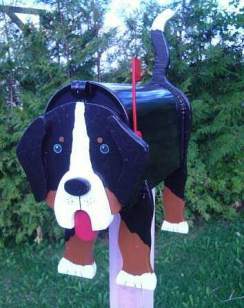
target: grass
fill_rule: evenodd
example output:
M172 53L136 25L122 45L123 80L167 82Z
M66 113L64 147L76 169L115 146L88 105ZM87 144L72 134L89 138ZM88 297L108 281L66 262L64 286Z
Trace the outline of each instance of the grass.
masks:
M240 219L234 222L216 221L192 228L189 235L183 235L167 233L158 233L156 240L156 259L155 266L158 279L158 284L155 294L155 308L208 307L244 307L244 270L243 266L244 246L244 223ZM99 240L96 246L96 258L98 269L96 278L91 281L57 274L56 269L58 261L62 253L62 244L49 246L46 242L39 245L31 245L19 246L13 249L8 248L0 251L0 307L66 307L97 308L109 306L108 280L108 253L106 240Z

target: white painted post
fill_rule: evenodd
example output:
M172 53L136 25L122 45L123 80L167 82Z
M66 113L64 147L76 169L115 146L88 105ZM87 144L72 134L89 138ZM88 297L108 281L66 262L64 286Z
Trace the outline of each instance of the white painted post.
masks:
M120 221L120 217L118 213L114 218L113 222L109 229L109 269L110 291L110 308L153 308L154 295L154 291L151 291L135 288L121 286L116 284L116 278L118 273L121 269L122 265L122 259L118 244L118 236ZM154 250L155 216L155 210L154 212L151 230L152 239L151 256L151 263L154 267ZM155 189L153 190L154 204L154 209L155 207Z

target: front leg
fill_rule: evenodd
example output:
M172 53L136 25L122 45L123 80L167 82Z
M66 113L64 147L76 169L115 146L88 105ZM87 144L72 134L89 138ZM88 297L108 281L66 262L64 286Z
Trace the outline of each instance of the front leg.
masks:
M123 260L123 265L122 270L133 275L141 275L145 273L153 273L152 267L150 261L150 247L143 242L137 233L132 233L128 228L125 222L121 220L119 232L119 245L121 252Z
M59 261L58 268L58 273L64 274L86 278L92 279L96 273L96 264L94 260L93 253L93 249L95 240L91 241L85 241L78 238L75 234L74 229L70 230L66 229L65 232L65 242L64 257ZM56 191L51 191L47 194L46 201L48 206L53 209L54 207L54 202L56 195Z
M131 209L123 209L121 212L121 222L119 232L119 245L122 257L123 263L122 269L117 276L116 282L121 285L131 287L153 290L155 289L157 280L150 261L151 237L151 227L153 215L153 200L151 192L146 186L145 188L141 193L140 197L137 203Z
M64 257L60 261L58 267L58 273L92 279L96 273L96 264L94 260L93 253L93 249L95 240L91 241L85 241L80 239L75 235L66 230L66 240L64 252Z

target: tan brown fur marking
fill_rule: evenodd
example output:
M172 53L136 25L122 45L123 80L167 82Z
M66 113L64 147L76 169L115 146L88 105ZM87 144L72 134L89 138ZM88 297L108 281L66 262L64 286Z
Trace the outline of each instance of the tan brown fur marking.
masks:
M153 271L150 262L150 249L140 238L136 233L131 233L127 226L123 220L121 220L119 232L119 245L122 256L123 262L123 270L128 273L134 275L141 275L145 273L152 273Z
M56 195L56 191L49 191L47 195L45 200L48 206L53 209L54 207L54 203Z
M95 241L83 241L80 239L75 235L71 237L70 238L65 244L64 257L70 261L76 264L83 265L89 265L94 263L93 250L93 248Z
M176 195L166 186L164 187L163 196L163 201L165 220L171 223L179 223L185 220L184 217L184 213L185 201Z

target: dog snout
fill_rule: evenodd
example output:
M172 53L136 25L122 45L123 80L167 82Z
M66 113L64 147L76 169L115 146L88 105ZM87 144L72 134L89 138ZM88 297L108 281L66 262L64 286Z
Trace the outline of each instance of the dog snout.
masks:
M74 196L80 196L84 195L89 192L90 188L90 184L86 179L80 178L73 178L75 179L71 179L65 182L64 188L66 192Z

